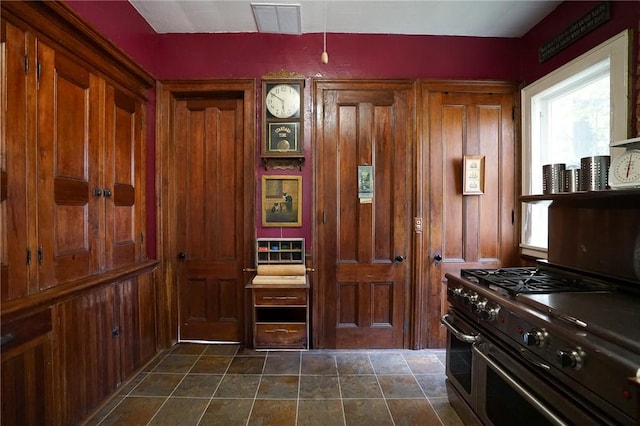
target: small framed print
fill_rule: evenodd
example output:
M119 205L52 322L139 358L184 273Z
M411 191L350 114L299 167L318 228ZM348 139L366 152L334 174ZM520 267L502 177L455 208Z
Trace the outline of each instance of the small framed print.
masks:
M266 153L302 153L299 139L300 131L300 122L284 122L282 123L268 123Z
M465 155L463 159L463 195L478 195L484 193L485 159L485 157L481 155Z
M262 176L262 226L267 227L300 227L302 223L302 176Z

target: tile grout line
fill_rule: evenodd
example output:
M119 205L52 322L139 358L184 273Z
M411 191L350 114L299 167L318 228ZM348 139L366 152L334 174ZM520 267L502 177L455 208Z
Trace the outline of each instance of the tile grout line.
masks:
M176 385L171 392L165 399L164 401L149 420L146 425L150 425L153 420L158 414L166 404L174 393L175 393L177 388L183 383L189 373L194 367L201 358L206 351L209 345L206 345L200 354L188 370L184 373L182 378ZM158 363L154 369L159 365ZM183 355L182 353L177 355ZM206 406L205 409L206 412Z
M209 407L214 399L215 395L217 391L220 387L228 371L240 348L240 345L238 345L235 350L231 357L231 360L227 366L224 372L221 376L220 380L212 393L206 406L198 420L197 425L199 425L204 417ZM207 345L207 349L208 348L213 345ZM226 354L222 356L227 356ZM205 351L206 353L206 348Z

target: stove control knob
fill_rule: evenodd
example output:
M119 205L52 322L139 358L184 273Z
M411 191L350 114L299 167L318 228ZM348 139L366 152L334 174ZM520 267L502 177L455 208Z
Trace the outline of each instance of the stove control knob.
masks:
M484 311L485 307L488 302L488 300L483 298L484 299L479 299L474 302L472 309L476 314L480 314Z
M548 334L546 330L535 328L523 334L523 341L526 346L531 346L544 347L548 340Z
M474 292L469 291L463 294L463 303L466 305L473 305L478 298L478 294Z
M584 358L584 353L579 349L564 349L556 351L556 358L561 368L571 368L575 370L579 370L582 367Z
M489 302L485 304L484 308L481 313L481 318L487 321L491 321L495 320L500 309L500 306L494 303Z

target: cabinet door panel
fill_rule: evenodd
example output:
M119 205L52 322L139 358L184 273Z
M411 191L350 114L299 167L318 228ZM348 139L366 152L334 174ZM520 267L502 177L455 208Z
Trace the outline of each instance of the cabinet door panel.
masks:
M100 108L99 81L84 68L52 50L44 44L38 43L38 56L41 72L38 95L38 238L39 288L44 289L97 272L98 258L97 217L96 200L90 194L90 188L96 185L95 179L100 157L100 142L95 133L97 113L93 110Z
M34 269L33 263L28 264L28 250L35 250L34 235L35 217L28 214L29 198L34 196L35 184L29 177L32 172L27 165L34 163L35 147L35 138L33 126L35 86L35 40L31 34L3 20L2 27L3 65L0 69L0 86L3 99L4 113L2 124L4 131L0 140L0 176L1 181L0 214L0 281L1 285L0 300L5 301L22 297L37 290L37 277L29 271ZM31 72L25 72L25 67L29 68Z
M105 235L107 268L113 268L132 263L140 259L141 248L140 235L142 230L138 228L137 217L141 212L137 211L141 205L136 188L139 184L136 180L138 172L136 168L140 163L140 158L142 113L142 109L133 98L112 87L108 87L106 95L106 112L105 119L108 124L105 134L106 143L105 150L105 186L112 191L112 196L107 199L106 210L106 228Z
M63 374L63 387L66 395L62 402L63 424L77 424L115 390L120 381L119 364L117 358L119 354L116 324L114 320L115 286L109 286L91 292L83 296L75 298L58 306L60 329L59 333L61 370Z

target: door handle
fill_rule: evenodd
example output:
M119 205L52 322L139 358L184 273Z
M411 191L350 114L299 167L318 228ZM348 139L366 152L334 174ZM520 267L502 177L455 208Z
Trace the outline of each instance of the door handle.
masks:
M437 265L442 261L442 257L440 253L436 253L433 257L434 260L436 265Z
M405 257L401 255L397 255L395 258L395 261L398 263L402 263L405 259Z
M186 253L184 252L180 252L178 255L178 259L183 262L186 258Z

